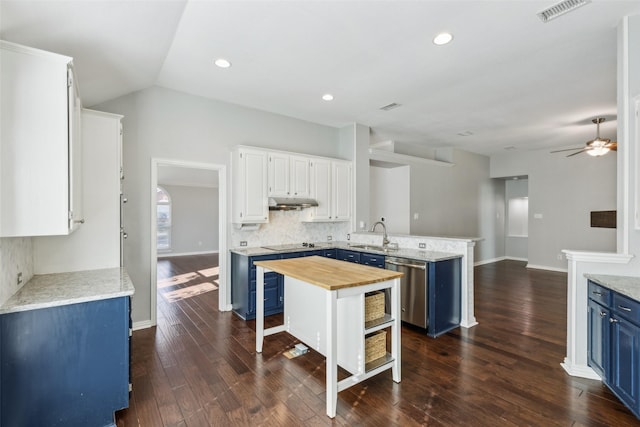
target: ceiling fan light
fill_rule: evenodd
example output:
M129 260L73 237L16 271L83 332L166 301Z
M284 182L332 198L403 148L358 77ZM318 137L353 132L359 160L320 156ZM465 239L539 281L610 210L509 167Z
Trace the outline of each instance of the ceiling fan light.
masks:
M610 151L610 149L606 147L600 146L602 147L595 147L586 151L586 153L590 155L595 157L604 155Z

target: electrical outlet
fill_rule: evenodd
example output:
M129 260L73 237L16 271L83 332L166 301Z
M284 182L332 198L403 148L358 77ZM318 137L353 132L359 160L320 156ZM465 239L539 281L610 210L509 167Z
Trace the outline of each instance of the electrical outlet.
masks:
M347 239L349 242L350 238L350 234L347 234Z
M426 247L426 243L419 243L419 248L421 249L425 249Z
M328 235L327 237L327 241L332 241L332 235Z
M17 284L20 285L22 284L23 280L22 272L19 272L17 276Z
M247 241L240 241L240 246L242 247L246 247L247 245Z

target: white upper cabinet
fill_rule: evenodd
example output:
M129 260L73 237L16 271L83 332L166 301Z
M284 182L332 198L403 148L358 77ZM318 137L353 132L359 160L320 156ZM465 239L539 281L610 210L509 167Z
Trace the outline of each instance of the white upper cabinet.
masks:
M310 168L310 184L311 189L310 196L318 202L318 206L313 208L306 209L305 221L314 222L326 222L349 221L351 217L351 187L352 183L351 174L351 163L347 161L343 161L324 159L313 159Z
M70 236L43 236L33 238L34 254L34 274L42 274L119 267L121 263L121 213L120 198L121 184L122 116L85 109L82 112L82 124L83 146L82 154L83 176L82 189L85 219L85 223Z
M307 157L274 152L270 152L268 169L269 183L268 195L271 197L287 197L308 198L310 193L309 167L311 160Z
M238 224L256 224L268 222L267 179L267 153L264 151L240 147L232 152L233 211L232 216L232 222Z
M14 236L65 235L77 228L82 221L81 174L81 105L73 73L72 58L5 42L0 40L0 91L1 95L0 114L0 156L2 175L0 182L0 237Z

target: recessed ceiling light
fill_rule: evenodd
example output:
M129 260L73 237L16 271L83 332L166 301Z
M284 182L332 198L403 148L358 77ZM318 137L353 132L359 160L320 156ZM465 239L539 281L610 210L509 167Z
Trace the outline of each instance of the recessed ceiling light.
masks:
M323 100L328 101L332 101L334 99L333 95L329 94L324 94L322 97Z
M214 61L215 65L221 68L229 68L231 65L231 63L227 60L223 58L219 58Z
M433 43L437 45L444 45L452 41L453 37L453 35L449 33L445 32L444 32L435 36L433 40Z

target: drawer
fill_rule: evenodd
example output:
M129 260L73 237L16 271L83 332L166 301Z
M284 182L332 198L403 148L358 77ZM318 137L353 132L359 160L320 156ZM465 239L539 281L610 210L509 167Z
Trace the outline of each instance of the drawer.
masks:
M361 257L361 256L360 252L350 251L351 250L338 249L337 252L337 259L340 260L357 263L360 263Z
M281 259L281 255L279 254L275 254L271 255L267 255L251 257L250 260L250 273L249 277L251 281L256 279L256 268L254 264L254 262L259 261L272 260L276 260ZM276 273L267 273L267 275L274 274Z
M325 249L323 252L323 256L326 257L335 259L337 256L337 249L333 248L331 249Z
M303 252L303 253L305 257L312 256L322 256L324 255L324 251L322 250L309 250L311 251L307 251Z
M366 253L362 253L360 256L360 260L361 264L372 266L380 268L385 268L385 256L383 255L372 254Z
M611 307L611 291L607 288L601 286L591 281L588 281L588 298L597 302L602 305L606 307Z
M637 324L640 324L640 302L631 299L615 292L613 294L613 304L612 308L615 313L616 314L629 320Z
M280 275L276 273L269 273L265 275L265 293L267 288L272 287L277 287ZM251 291L255 291L256 289L257 280L256 279L252 279L249 283L249 290Z

